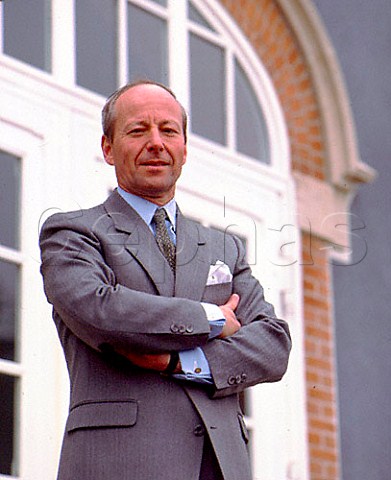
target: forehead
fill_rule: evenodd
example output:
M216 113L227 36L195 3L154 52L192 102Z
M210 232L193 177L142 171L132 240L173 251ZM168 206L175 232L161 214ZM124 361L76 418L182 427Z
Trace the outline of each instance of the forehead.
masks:
M169 92L158 86L154 85L139 85L129 89L120 96L116 103L116 111L118 119L134 119L157 118L167 120L175 120L182 124L182 113L180 105L176 100Z

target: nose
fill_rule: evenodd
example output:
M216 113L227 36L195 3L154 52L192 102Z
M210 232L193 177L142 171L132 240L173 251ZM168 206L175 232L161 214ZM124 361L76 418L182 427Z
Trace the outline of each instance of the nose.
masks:
M151 152L157 151L161 151L160 152L164 150L164 146L160 133L158 129L151 129L150 134L147 145L147 150Z

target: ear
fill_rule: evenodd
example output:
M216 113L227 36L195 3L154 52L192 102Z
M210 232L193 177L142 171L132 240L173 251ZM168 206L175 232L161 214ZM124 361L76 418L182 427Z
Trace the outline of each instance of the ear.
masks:
M104 158L106 162L110 165L114 165L114 162L112 154L112 144L110 140L104 135L103 134L101 141L101 146Z
M187 145L185 144L184 146L183 161L182 165L184 165L186 163L187 157Z

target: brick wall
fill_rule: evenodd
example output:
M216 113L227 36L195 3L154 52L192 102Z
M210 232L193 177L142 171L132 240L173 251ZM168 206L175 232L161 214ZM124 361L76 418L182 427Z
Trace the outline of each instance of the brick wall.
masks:
M274 0L220 0L253 46L261 61L268 71L279 97L289 131L292 165L292 170L326 181L326 173L325 148L322 133L320 112L308 67L299 44L282 11ZM331 276L330 276L326 245L316 237L303 233L303 278L306 374L307 386L308 434L311 480L338 480L339 474L338 433L335 385L335 368Z
M324 146L321 131L321 123L318 104L306 63L301 50L291 29L277 3L273 0L220 0L230 14L235 20L252 45L270 75L284 111L291 143L292 169L317 178L321 180L325 179Z
M330 267L327 246L320 240L308 234L303 234L302 238L303 252L303 280L306 362L307 399L309 430L309 443L311 478L315 480L330 480L338 478L338 461L336 395L335 388L336 384L334 358L334 334L332 304L332 292L330 286Z

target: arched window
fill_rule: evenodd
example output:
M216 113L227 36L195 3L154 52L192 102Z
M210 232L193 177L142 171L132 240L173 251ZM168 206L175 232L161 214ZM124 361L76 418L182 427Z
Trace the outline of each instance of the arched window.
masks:
M114 90L119 83L145 78L168 84L182 84L181 91L189 108L191 132L201 137L265 163L270 163L269 134L261 103L237 51L222 24L203 15L207 2L158 0L84 0L75 2L76 38L76 81L78 85L106 96Z
M61 21L68 7L69 17L73 19L73 37L66 50L62 45L64 62L73 66L74 84L106 97L122 84L137 79L147 78L167 84L174 88L190 113L190 133L217 144L230 152L237 152L266 164L272 163L268 122L265 117L263 100L266 96L258 77L259 72L249 74L249 64L243 52L250 48L247 43L244 48L238 46L235 38L236 32L230 31L213 10L215 2L200 0L73 0L66 8L62 2ZM2 20L3 28L2 44L4 53L35 67L56 75L59 54L54 50L61 40L62 33L56 25L58 0L38 0L34 2L34 14L20 2L3 2ZM27 21L31 26L31 20L35 21L34 28L23 28Z

